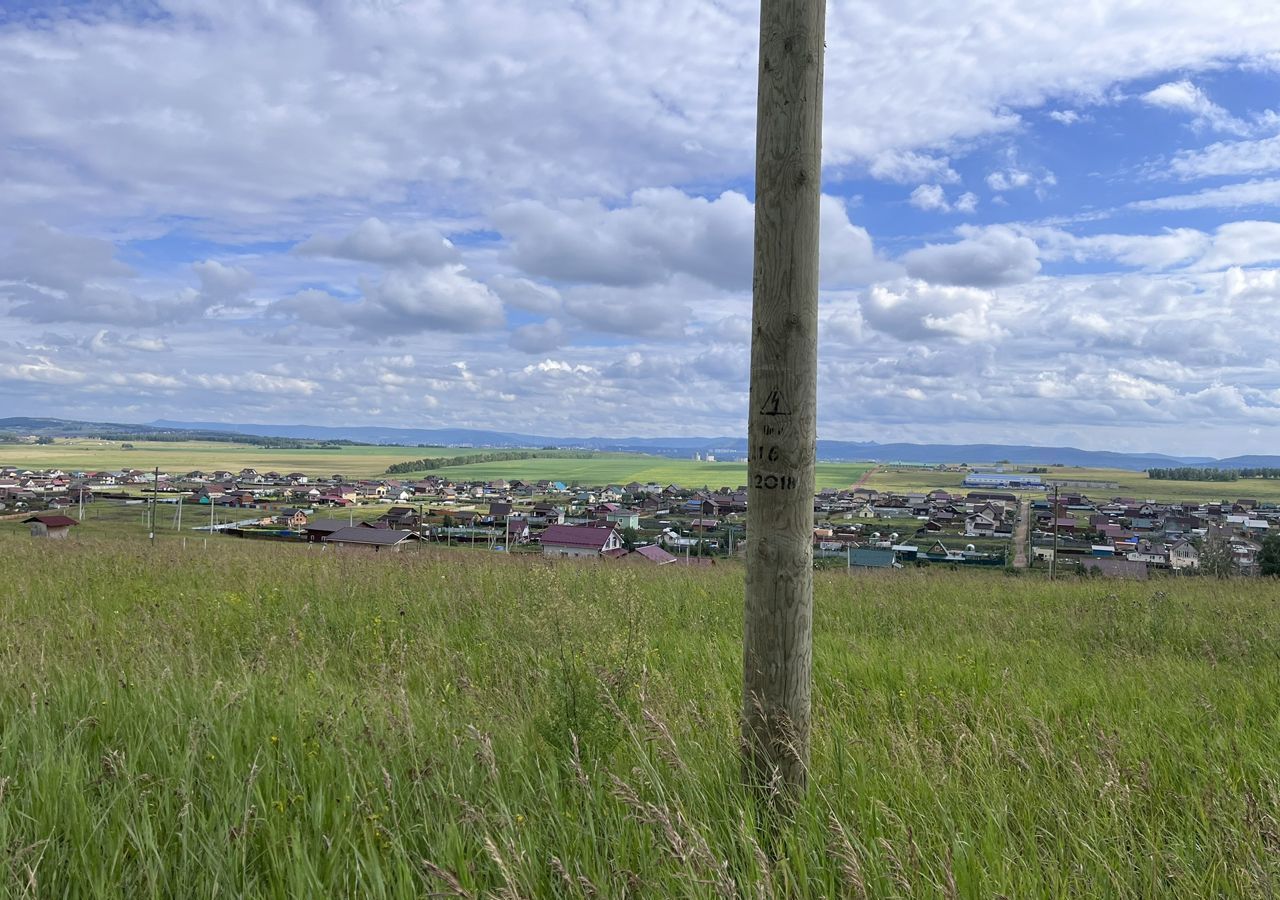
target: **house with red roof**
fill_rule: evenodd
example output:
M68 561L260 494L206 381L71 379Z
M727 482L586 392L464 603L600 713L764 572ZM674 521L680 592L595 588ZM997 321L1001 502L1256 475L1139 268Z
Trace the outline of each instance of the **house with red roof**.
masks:
M30 532L32 537L55 539L65 539L69 535L71 527L79 524L75 519L62 515L35 515L21 521L31 526Z
M580 525L551 525L541 534L540 541L545 557L597 557L603 555L617 555L617 551L625 552L621 539L613 526Z
M528 519L523 517L510 518L507 523L507 539L508 543L525 544L529 542L531 538L531 534L529 526Z
M638 548L628 555L628 559L634 559L655 564L659 566L677 563L677 557L669 553L662 548L655 545L647 545Z

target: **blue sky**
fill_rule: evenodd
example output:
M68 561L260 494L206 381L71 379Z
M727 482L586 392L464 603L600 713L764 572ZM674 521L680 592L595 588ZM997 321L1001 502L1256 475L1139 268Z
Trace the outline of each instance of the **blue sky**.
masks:
M0 412L146 422L152 418L470 427L602 435L733 434L746 426L757 7L734 0L657 4L494 2L156 2L4 5L0 18ZM1280 413L1280 89L1280 15L1266 2L961 3L830 2L825 113L820 434L835 439L1020 442L1217 455L1272 451Z

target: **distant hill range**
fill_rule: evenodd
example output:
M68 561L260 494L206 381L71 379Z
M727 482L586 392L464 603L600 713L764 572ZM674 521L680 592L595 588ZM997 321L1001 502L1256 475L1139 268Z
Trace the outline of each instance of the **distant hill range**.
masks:
M746 456L746 439L727 437L641 438L564 437L457 428L421 429L372 426L330 427L326 426L245 424L160 420L145 424L123 423L97 423L50 418L0 417L0 434L70 437L135 435L140 438L150 435L167 439L202 439L222 440L248 436L258 443L265 439L414 446L584 449L605 452L634 452L677 458L710 453L727 462ZM881 443L818 440L818 457L822 461L923 463L990 463L1002 461L1020 465L1110 468L1140 471L1150 467L1197 466L1232 468L1280 466L1280 456L1249 455L1220 459L1205 457L1180 457L1155 453L1128 453L1026 445Z
M681 458L710 453L729 461L746 455L746 438L719 437L657 438L564 437L469 429L419 429L370 426L335 427L298 425L233 424L158 420L150 424L158 428L207 429L271 437L309 438L316 440L344 439L361 443L485 447L548 447L616 452L634 452ZM1219 460L1209 457L1182 457L1153 453L1130 453L1082 450L1077 448L990 444L923 444L860 442L818 440L818 458L825 461L864 461L918 463L986 463L1001 461L1024 465L1112 468L1140 471L1147 468L1188 465L1226 468L1280 466L1280 456L1245 456Z
M301 448L331 447L356 443L348 440L296 438L284 436L261 436L246 432L215 427L184 428L180 426L169 426L129 423L90 422L38 417L0 417L0 442L11 442L19 438L34 436L38 438L94 438L124 442L137 440L181 441L192 440L249 443L264 447Z

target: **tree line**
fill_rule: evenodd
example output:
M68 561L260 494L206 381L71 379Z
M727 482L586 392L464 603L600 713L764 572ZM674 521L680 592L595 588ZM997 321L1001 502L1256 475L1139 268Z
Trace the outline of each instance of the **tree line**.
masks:
M55 436L73 439L94 439L112 442L130 443L139 442L167 442L172 443L193 441L246 444L264 449L307 450L333 450L362 445L358 442L344 439L313 439L190 430L148 431L68 431L59 433ZM25 443L29 438L18 433L0 432L0 443ZM54 444L55 434L44 434L37 437L36 444Z
M499 451L471 454L461 456L425 458L393 464L386 469L386 474L390 475L433 470L482 463L532 459L539 458L588 459L594 456L592 452L584 451L540 450L538 451Z
M1222 469L1210 467L1169 467L1167 468L1150 468L1146 470L1149 478L1163 480L1186 481L1232 482L1239 480L1239 471L1232 469Z
M1171 467L1169 468L1151 468L1146 470L1150 479L1184 481L1232 482L1242 479L1273 479L1280 478L1280 467L1248 467L1233 469L1223 469L1208 467Z

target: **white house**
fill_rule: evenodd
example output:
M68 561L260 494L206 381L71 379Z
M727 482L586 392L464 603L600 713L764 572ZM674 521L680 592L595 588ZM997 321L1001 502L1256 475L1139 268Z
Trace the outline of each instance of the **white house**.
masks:
M1199 554L1194 544L1186 539L1172 545L1169 549L1169 565L1175 569L1188 569L1198 567Z

